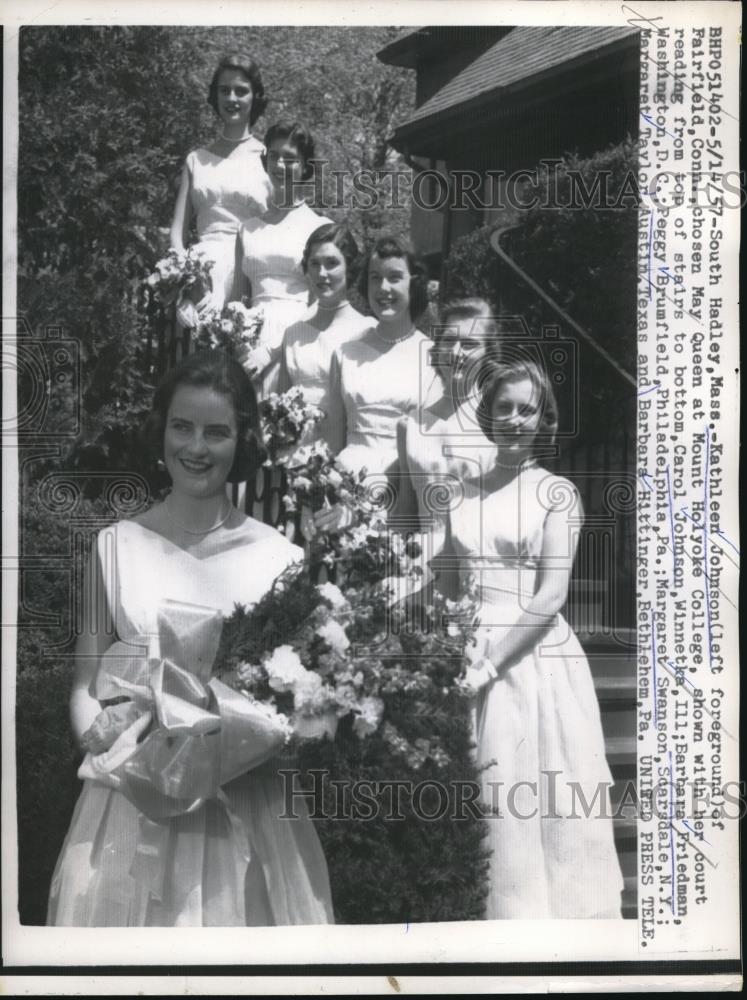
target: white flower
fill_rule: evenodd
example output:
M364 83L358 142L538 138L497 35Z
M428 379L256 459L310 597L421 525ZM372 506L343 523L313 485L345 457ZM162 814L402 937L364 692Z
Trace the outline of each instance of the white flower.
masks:
M317 586L317 589L321 597L330 603L334 609L342 609L350 606L347 599L336 585L330 582L326 582Z
M293 702L295 711L305 714L313 714L324 708L328 700L322 679L319 675L311 671L305 671L304 676L295 683L293 690Z
M337 717L332 713L328 712L323 714L303 715L294 715L293 722L295 735L302 739L310 739L327 737L333 740L337 727Z
M377 730L383 717L384 703L381 698L374 696L362 698L357 707L353 727L356 737L363 738Z
M292 690L295 686L307 673L296 651L289 645L281 645L275 649L269 658L265 661L264 665L268 675L268 681L271 688L276 691L281 692Z
M332 648L332 650L342 656L350 646L350 642L343 627L337 621L331 620L318 628L317 634Z

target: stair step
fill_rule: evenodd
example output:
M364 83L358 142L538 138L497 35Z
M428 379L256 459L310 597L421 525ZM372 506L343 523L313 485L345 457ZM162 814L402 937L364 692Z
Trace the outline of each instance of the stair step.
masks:
M636 849L635 844L637 837L637 818L619 817L613 820L613 828L616 842L619 843L623 841L632 843L631 850L634 860L636 857ZM621 856L623 852L619 850Z
M635 767L637 760L637 756L634 736L626 737L615 736L605 740L605 750L607 759L610 767L618 767L622 766Z
M637 875L632 875L624 877L624 886L622 894L622 914L624 919L635 919L637 916L637 902L638 898Z

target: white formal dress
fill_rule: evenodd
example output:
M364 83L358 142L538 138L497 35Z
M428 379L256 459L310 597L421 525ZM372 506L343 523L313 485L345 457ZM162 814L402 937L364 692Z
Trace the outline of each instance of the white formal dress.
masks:
M228 157L222 157L205 148L199 148L189 153L185 161L191 180L191 205L195 214L198 239L197 245L213 262L211 277L215 305L220 307L231 298L234 280L238 233L242 225L260 217L266 212L272 188L261 161L264 145L252 137L245 142L238 144Z
M265 315L257 357L260 361L260 371L255 383L261 399L277 389L280 348L285 330L302 317L312 303L302 265L302 256L308 238L317 228L332 221L314 211L303 201L276 223L257 218L247 221L240 232L243 257L242 268L251 285L252 306L261 305Z
M281 818L287 806L276 757L224 785L225 803L209 799L195 810L154 825L121 792L91 779L85 781L53 876L47 923L68 926L249 926L328 923L333 921L327 866L316 831L302 801L294 801L295 818ZM303 554L278 534L253 540L200 559L135 521L124 521L99 532L98 554L117 637L116 651L135 649L157 630L157 611L165 601L212 607L229 616L237 602L249 606L265 594L276 577ZM123 675L132 668L132 656L108 661L107 670ZM199 662L181 665L204 682L212 664ZM237 843L244 842L243 857L238 856Z
M623 882L614 843L608 795L612 780L606 757L599 709L589 665L580 643L564 618L559 614L540 642L481 689L473 711L483 801L501 812L487 818L487 846L492 850L486 918L619 918ZM545 519L550 508L568 509L569 533L573 530L574 489L568 481L537 467L529 467L505 488L484 496L478 486L465 484L464 498L449 514L452 552L458 557L460 575L477 574L480 598L478 641L486 658L500 646L501 635L518 620L535 591ZM576 782L588 803L600 789L600 799L590 818L583 818L583 806L571 783Z
M399 420L429 402L432 397L436 376L430 364L429 352L432 345L430 339L418 329L402 340L389 343L379 335L375 326L361 337L344 344L334 353L330 371L329 406L329 426L332 448L338 455L340 463L354 474L365 468L370 476L379 478L394 471L397 463L397 425Z
M374 318L363 316L347 301L333 310L327 310L316 302L309 314L289 327L284 334L281 349L278 391L283 392L294 386L301 387L306 401L320 408L325 414L324 418L305 435L302 444L310 444L317 440L330 441L329 417L329 376L333 353L345 343L358 339L375 323Z

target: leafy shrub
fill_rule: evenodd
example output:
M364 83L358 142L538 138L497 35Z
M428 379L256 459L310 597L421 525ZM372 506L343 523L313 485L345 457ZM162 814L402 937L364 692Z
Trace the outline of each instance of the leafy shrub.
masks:
M487 852L482 843L486 821L470 815L466 808L461 819L458 800L465 783L478 780L472 754L468 714L463 705L453 699L440 705L429 703L425 718L398 719L405 736L413 742L421 732L425 721L429 737L434 738L445 748L451 762L439 767L427 760L420 768L394 752L381 730L361 741L353 734L350 720L342 720L336 741L302 747L298 761L299 775L292 786L290 776L286 789L307 789L307 802L312 815L315 807L312 793L321 791L320 818L315 821L329 866L336 922L350 924L469 920L482 919L487 888ZM346 818L350 789L356 782L371 782L374 799L370 818ZM445 791L443 800L423 786L419 813L414 810L410 791L425 781L438 783ZM422 814L435 815L446 806L444 816L428 820ZM327 773L327 780L313 774L314 770ZM396 782L405 790L397 794Z
M108 519L103 502L93 503L65 489L52 498L44 491L29 490L24 498L20 534L23 571L19 591L19 627L17 633L16 716L17 792L19 863L19 907L22 923L44 923L51 875L81 786L76 776L78 760L71 734L68 706L73 672L72 654L82 568L92 536L89 528ZM75 532L75 522L84 530L83 535Z

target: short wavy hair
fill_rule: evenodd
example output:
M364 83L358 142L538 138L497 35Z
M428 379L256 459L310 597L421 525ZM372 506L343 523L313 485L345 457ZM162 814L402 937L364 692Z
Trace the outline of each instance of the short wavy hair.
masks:
M358 291L370 308L368 292L368 279L371 260L375 255L382 259L394 257L406 259L411 277L409 291L409 310L412 321L417 322L424 314L428 306L428 272L425 264L405 241L393 236L383 236L376 241L367 255L358 279Z
M448 299L439 310L439 323L432 326L431 335L434 344L431 354L431 362L442 378L446 378L444 367L445 356L441 345L444 337L454 323L465 320L483 321L490 335L486 347L485 356L480 364L480 370L477 374L478 384L482 384L484 369L499 362L501 355L501 346L495 308L490 300L480 297L467 297Z
M308 238L302 256L302 269L305 274L308 269L308 265L311 254L315 247L325 243L331 243L339 250L345 261L346 267L346 281L349 286L352 282L359 256L359 248L353 235L345 223L325 223L312 232Z
M168 412L177 389L183 386L204 387L228 397L232 403L237 423L237 444L233 463L227 478L230 483L245 482L257 469L267 456L259 438L259 419L257 399L250 377L237 361L221 352L212 351L193 354L167 373L156 389L151 410L141 430L141 441L150 465L154 468L163 457L163 445Z
M557 403L550 379L544 367L529 357L517 356L503 362L493 364L486 374L482 387L476 415L478 423L485 436L493 442L495 438L495 423L492 416L492 412L495 399L501 387L508 383L521 381L527 379L532 382L538 397L538 407L540 418L534 449L535 453L539 446L546 448L555 443L559 420Z
M248 53L236 52L231 52L223 55L219 60L209 86L207 102L218 115L218 82L221 72L227 69L236 70L242 72L250 82L252 89L252 102L248 124L253 125L265 111L267 104L267 100L259 66Z
M264 136L263 141L266 151L269 151L271 144L278 140L282 140L287 144L293 146L304 161L304 167L301 177L303 181L309 180L314 174L315 143L312 133L301 122L292 122L282 121L274 124L268 129ZM261 157L266 170L266 160L267 152Z

